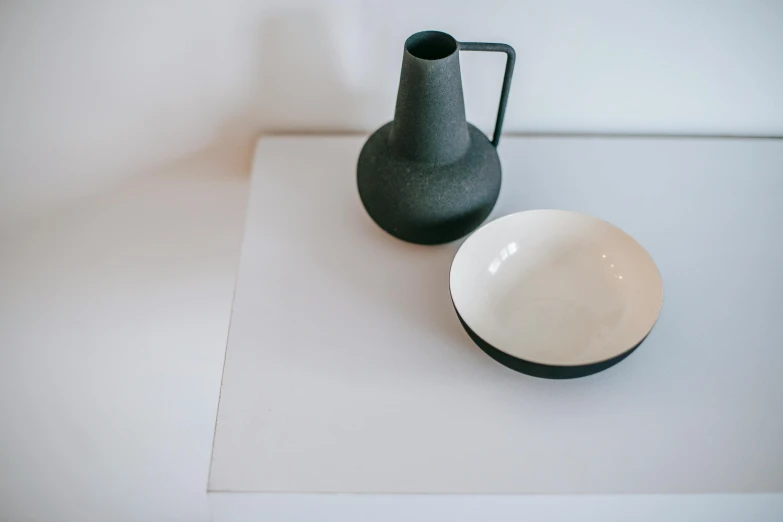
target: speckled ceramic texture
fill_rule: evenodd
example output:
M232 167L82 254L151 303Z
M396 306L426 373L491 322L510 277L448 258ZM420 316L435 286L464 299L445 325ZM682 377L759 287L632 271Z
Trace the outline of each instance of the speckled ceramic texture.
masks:
M359 195L370 217L385 231L405 241L423 244L438 244L455 240L473 231L485 220L495 205L501 187L501 165L496 149L513 65L513 49L502 44L461 44L445 33L428 31L413 35L406 41L394 120L374 132L364 146L358 159L357 178ZM501 51L509 55L506 77L494 142L466 121L459 58L459 49Z
M446 164L423 163L400 156L387 146L389 132L393 124L389 123L373 134L363 148L359 158L358 179L359 192L368 213L379 226L394 236L407 241L423 244L437 244L454 240L466 235L481 225L493 208L498 197L501 184L501 166L496 150L483 133L471 125L468 126L471 144L466 153L454 162Z

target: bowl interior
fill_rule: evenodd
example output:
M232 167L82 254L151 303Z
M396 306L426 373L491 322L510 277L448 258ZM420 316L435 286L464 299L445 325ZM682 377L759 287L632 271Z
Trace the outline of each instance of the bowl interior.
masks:
M513 214L489 223L470 236L459 249L453 261L450 276L451 293L456 310L468 326L480 337L494 347L515 357L540 364L564 366L592 364L612 358L637 345L649 332L657 319L662 303L662 283L658 270L648 253L631 237L612 225L597 218L562 210L535 210Z

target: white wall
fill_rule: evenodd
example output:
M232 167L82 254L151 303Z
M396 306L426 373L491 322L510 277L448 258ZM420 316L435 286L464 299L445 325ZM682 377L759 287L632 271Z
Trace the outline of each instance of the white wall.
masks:
M370 131L392 116L403 40L418 29L434 28L448 31L459 39L509 42L518 50L518 64L506 122L506 131L743 134L783 135L783 2L772 0L675 1L569 0L551 1L454 0L344 1L227 0L219 2L6 2L0 8L0 222L7 223L206 148L247 159L254 133L272 130ZM462 58L468 118L489 131L493 121L502 70L502 57L468 52Z
M210 522L206 485L227 333L243 228L247 181L240 169L230 169L217 158L201 155L147 177L124 182L121 189L81 201L47 219L0 234L0 522Z

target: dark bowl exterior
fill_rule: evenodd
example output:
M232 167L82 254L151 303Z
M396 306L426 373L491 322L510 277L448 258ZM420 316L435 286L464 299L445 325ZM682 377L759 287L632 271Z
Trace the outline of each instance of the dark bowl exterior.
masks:
M631 354L634 350L640 346L647 336L644 337L641 341L624 352L610 359L588 365L561 366L541 364L514 357L492 346L474 332L464 321L455 307L455 311L463 327L472 340L488 355L496 361L511 369L530 376L551 379L570 379L588 376L605 370L620 362Z

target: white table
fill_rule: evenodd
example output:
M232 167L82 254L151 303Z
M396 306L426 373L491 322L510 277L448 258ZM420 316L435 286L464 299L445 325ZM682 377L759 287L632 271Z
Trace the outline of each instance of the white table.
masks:
M643 346L622 363L600 374L571 381L547 381L516 373L487 358L462 331L448 298L448 267L459 242L431 248L404 243L384 234L363 211L355 187L355 164L363 137L262 138L257 147L245 234L226 357L209 484L216 521L259 514L289 502L303 519L324 509L338 510L345 521L375 513L377 519L444 514L469 520L489 511L512 518L522 509L542 517L574 516L583 510L624 515L730 517L733 509L763 517L783 513L781 495L754 496L783 490L783 331L776 326L783 314L783 248L778 230L783 224L783 142L771 140L505 138L500 148L505 180L494 216L531 208L564 208L596 215L629 232L652 254L664 280L664 306L658 323ZM581 495L564 502L530 494ZM360 493L357 503L329 493ZM297 501L274 493L311 494Z

